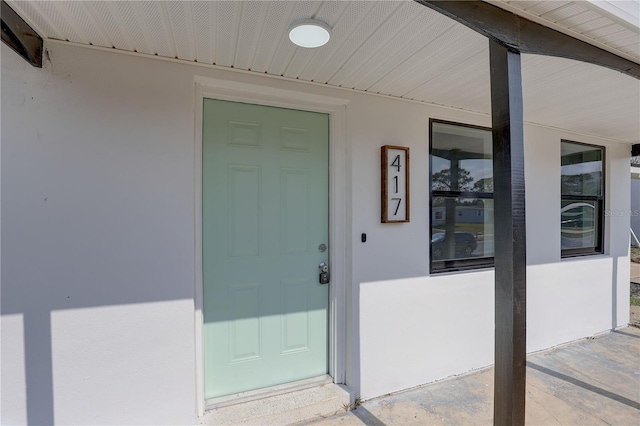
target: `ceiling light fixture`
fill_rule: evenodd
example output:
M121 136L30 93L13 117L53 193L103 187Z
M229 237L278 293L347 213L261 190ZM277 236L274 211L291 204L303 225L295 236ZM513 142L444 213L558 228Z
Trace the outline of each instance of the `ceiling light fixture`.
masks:
M321 21L313 19L305 19L293 23L289 31L289 37L292 42L298 46L308 48L314 48L322 46L328 42L331 36L331 28L325 23Z

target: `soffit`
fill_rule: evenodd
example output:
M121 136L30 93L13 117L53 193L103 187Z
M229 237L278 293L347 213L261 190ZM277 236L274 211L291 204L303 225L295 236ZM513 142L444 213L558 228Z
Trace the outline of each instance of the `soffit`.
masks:
M522 58L522 77L525 121L531 122L593 135L598 135L622 141L634 143L640 139L640 81L629 76L601 67L567 59L524 54Z
M536 0L497 0L490 3L552 28L636 62L640 62L640 22L638 17L640 2L636 1L629 1L619 2L629 4L636 14L627 14L629 19L623 19L609 12L604 7L599 7L597 2L592 2L584 0L575 1L553 0L542 1ZM637 22L629 22L635 19Z
M91 2L8 1L44 38L61 40L244 70L458 108L486 114L490 114L488 42L486 38L447 17L414 2L330 1L223 1L201 2L175 1L159 2L117 1ZM525 121L630 142L638 142L640 127L638 121L640 101L638 80L607 69L564 59L523 55L523 80ZM319 49L306 49L294 46L288 39L287 30L293 21L311 17L319 19L332 26L332 40Z

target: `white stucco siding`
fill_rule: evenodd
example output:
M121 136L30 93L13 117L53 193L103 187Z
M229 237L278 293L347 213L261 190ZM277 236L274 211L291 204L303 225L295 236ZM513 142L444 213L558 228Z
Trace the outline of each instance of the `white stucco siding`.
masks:
M493 353L493 272L459 274L429 278L429 239L428 154L429 117L480 125L490 125L488 117L463 112L377 98L372 98L360 106L350 104L349 117L352 156L353 250L353 281L357 311L354 320L359 338L353 348L358 363L354 364L353 376L364 399L415 386L492 363ZM411 222L407 224L380 224L380 146L386 144L410 146ZM367 243L360 243L360 233L367 233Z
M360 315L361 389L363 398L369 398L412 387L493 364L493 330L494 305L493 284L494 275L492 271L444 275L430 278L423 277L366 282L360 283Z
M611 284L614 274L618 273L615 269L614 258L602 256L595 258L582 258L568 259L558 263L542 264L529 266L527 272L527 352L533 352L606 331L628 322L628 302L626 308L626 320L614 323L614 315L618 314L612 304L615 289ZM617 267L621 269L624 262L620 262ZM627 283L627 301L629 291ZM627 277L629 275L627 262Z
M164 63L156 73L152 62L53 45L49 47L54 63L45 70L33 68L2 44L2 311L3 317L2 424L20 423L25 417L33 424L46 424L53 420L59 424L187 424L193 421L195 392L193 304L194 233L193 228L193 156L192 79L180 77L180 66ZM4 314L22 315L24 327L5 325ZM4 361L18 359L22 350L22 366ZM5 397L14 401L5 407ZM20 344L5 345L6 340Z
M0 392L2 410L0 414L0 423L5 424L23 425L27 424L26 396L26 377L23 314L7 314L3 312L0 318L0 330L1 336L0 357L1 361L0 368Z
M426 151L415 155L412 147L412 181L415 185L412 194L412 231L405 239L386 246L387 237L370 237L381 250L353 260L360 277L360 312L361 390L363 398L374 397L492 364L494 346L494 271L458 273L428 276L428 239L428 225L421 207L428 203L426 185L420 186L421 179L427 179L424 165L418 165ZM561 260L560 248L560 140L565 139L606 146L606 208L615 211L628 211L628 196L628 146L537 126L525 126L527 245L527 326L527 351L533 352L625 325L629 318L629 266L627 232L628 217L605 217L605 255ZM394 233L393 229L372 224L381 233ZM394 259L388 262L370 262L371 258ZM414 270L421 260L424 272Z
M630 260L629 256L630 234L630 219L629 212L631 207L629 170L630 156L629 146L618 144L608 144L606 154L606 172L605 181L606 185L605 204L605 219L605 253L610 257L612 272L611 290L613 298L617 301L612 308L611 329L628 324L630 308L629 300L630 294Z
M11 424L49 414L56 423L102 424L187 424L195 422L196 406L194 299L195 266L195 77L206 77L347 99L347 191L351 196L346 227L351 238L349 301L347 384L360 396L369 398L489 365L493 360L493 270L429 276L428 118L489 126L488 116L271 78L54 43L46 43L52 60L42 70L31 67L3 44L2 53L2 424ZM538 350L625 324L628 320L624 284L628 293L628 223L607 218L606 255L567 261L560 261L560 138L607 146L607 209L629 209L628 145L532 126L525 127L529 275L528 350ZM411 147L411 223L380 224L380 147L386 143ZM619 297L615 313L610 300ZM361 233L367 233L367 243L360 243Z
M608 143L598 139L535 126L526 126L525 133L527 217L528 311L528 351L532 352L626 324L629 318L628 293L629 270L628 245L625 229L628 224L628 216L606 215L604 219L605 229L604 243L605 255L560 260L560 204L560 139L605 146L605 210L617 212L628 211L629 199L626 195L629 187L624 165L628 160L628 146L616 143ZM618 296L618 305L613 307L611 301L614 296ZM614 288L611 284L616 276L618 285Z

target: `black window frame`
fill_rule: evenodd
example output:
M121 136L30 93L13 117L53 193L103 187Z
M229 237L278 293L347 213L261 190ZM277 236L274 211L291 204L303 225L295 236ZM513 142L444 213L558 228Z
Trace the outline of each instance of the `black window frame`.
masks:
M601 187L600 195L564 195L562 189L562 183L560 190L560 206L564 200L596 201L598 206L598 222L597 243L595 247L591 247L568 249L563 249L560 247L562 259L586 256L599 255L604 254L604 234L605 222L604 217L605 207L606 175L606 147L599 145L590 144L567 139L561 139L561 143L569 143L594 148L600 150L602 167L601 176ZM561 160L561 168L562 166L562 158ZM561 171L560 176L563 176Z
M447 260L433 260L433 253L432 241L433 220L432 216L433 208L433 199L438 197L447 198L470 199L487 199L494 200L494 193L485 192L453 191L433 190L433 183L432 179L433 175L433 124L436 123L456 126L492 132L492 128L445 120L430 118L429 121L429 183L429 266L431 274L487 269L495 267L495 256L488 257L484 257L477 259L472 258Z

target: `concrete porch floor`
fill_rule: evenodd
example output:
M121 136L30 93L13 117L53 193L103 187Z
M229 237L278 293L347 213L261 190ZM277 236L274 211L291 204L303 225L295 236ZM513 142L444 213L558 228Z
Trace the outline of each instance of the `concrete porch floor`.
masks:
M529 425L640 425L640 328L628 327L621 330L571 344L527 357L526 422ZM489 368L475 373L439 382L404 392L374 399L365 402L355 410L300 424L357 426L424 425L442 424L451 425L491 425L493 405L493 369Z

